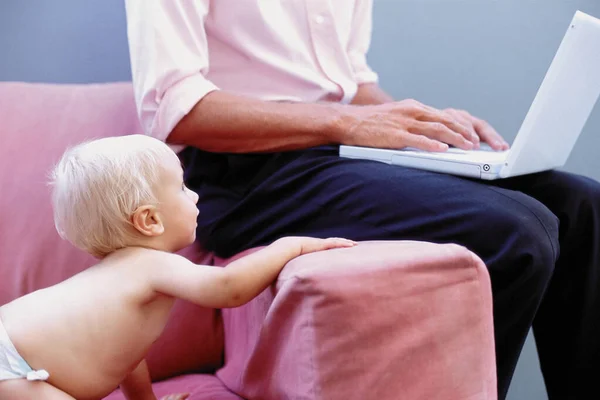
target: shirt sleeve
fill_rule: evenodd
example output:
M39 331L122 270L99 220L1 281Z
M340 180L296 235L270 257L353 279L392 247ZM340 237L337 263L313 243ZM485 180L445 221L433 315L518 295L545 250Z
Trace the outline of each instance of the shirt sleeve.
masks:
M372 20L373 0L356 0L351 30L350 38L348 43L347 52L353 72L355 82L358 84L378 82L378 75L369 66L367 62L366 56L370 46L372 31Z
M127 26L131 63L133 84L138 114L145 133L164 141L176 125L206 94L219 88L205 78L209 66L208 47L204 23L209 7L209 0L180 1L172 0L126 0Z

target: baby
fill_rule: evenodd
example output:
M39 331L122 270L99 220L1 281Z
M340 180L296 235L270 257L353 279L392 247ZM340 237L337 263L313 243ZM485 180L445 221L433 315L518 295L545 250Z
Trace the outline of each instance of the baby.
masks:
M62 237L101 260L98 264L54 286L33 292L0 307L0 399L101 399L120 385L127 399L155 399L144 357L152 344L161 335L176 297L202 306L216 308L237 307L249 301L270 285L287 262L302 254L334 248L355 246L354 242L340 238L321 239L301 237L282 238L263 249L231 263L225 268L197 265L174 253L195 241L198 195L184 186L182 165L175 153L161 141L141 135L93 140L68 150L53 171L53 200L55 224ZM185 393L167 398L186 398Z

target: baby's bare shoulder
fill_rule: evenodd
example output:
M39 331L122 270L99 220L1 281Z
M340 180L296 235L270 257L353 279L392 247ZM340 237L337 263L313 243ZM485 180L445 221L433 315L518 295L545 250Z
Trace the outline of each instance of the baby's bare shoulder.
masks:
M179 255L162 251L144 248L130 248L128 249L123 249L122 253L112 259L107 260L110 264L111 269L118 271L128 271L129 276L139 282L150 281L158 275L163 275L165 269L169 269L176 268L179 263L190 263L187 259Z
M99 267L96 272L92 272L85 281L88 284L97 286L99 282L103 282L105 287L110 286L115 295L119 293L123 295L129 300L135 303L146 303L156 297L157 293L154 289L158 270L165 269L160 267L169 263L169 260L173 259L171 254L149 249L139 248L122 249L118 254L114 254L104 260L95 267Z

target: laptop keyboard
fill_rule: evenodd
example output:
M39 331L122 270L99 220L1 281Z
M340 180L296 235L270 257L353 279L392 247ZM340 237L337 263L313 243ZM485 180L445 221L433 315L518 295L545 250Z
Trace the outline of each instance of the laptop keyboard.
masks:
M489 145L485 143L481 143L480 148L478 149L470 150L466 150L460 149L456 147L450 147L447 151L447 153L462 154L466 154L474 152L491 152L495 151Z

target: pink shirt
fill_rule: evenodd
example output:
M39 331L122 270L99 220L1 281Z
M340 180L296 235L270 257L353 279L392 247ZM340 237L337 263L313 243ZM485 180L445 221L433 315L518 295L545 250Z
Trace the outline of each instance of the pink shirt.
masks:
M127 20L133 80L138 112L145 132L164 141L175 126L199 100L212 91L220 89L268 101L285 101L302 102L335 101L347 103L355 96L358 84L377 81L377 76L367 65L366 56L371 36L372 0L126 0Z

